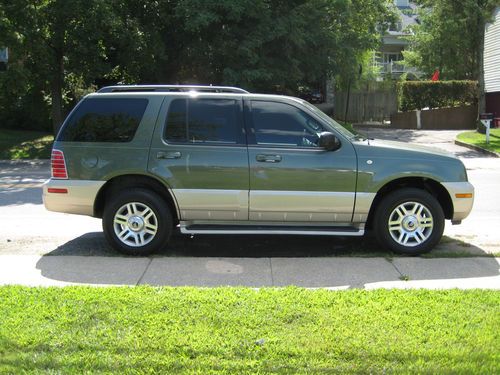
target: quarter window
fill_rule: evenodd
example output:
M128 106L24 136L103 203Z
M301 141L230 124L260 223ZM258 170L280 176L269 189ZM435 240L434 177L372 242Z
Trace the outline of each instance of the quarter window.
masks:
M192 143L218 143L233 144L242 143L242 135L240 123L238 120L239 114L239 108L236 100L228 99L176 99L171 102L167 117L164 138L169 142Z
M252 119L256 144L289 147L318 147L319 134L324 130L321 124L304 112L294 106L283 103L260 101L252 101L251 106Z
M148 103L148 99L132 98L90 98L83 101L69 119L67 123L58 138L59 141L80 142L128 142L132 140L142 119Z

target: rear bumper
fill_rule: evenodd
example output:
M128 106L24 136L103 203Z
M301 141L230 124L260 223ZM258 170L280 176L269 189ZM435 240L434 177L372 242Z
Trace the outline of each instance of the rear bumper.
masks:
M473 185L468 182L448 182L442 184L447 190L450 195L453 205L453 221L459 221L466 218L469 214L472 209L474 198L474 189Z
M43 186L43 201L46 209L51 211L93 216L94 212L94 203L97 195L100 189L105 183L105 181L77 180L71 180L49 179ZM49 192L50 189L57 192Z

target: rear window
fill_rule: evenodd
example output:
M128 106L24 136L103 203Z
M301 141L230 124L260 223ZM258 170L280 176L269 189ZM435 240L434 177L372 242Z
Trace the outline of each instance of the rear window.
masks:
M233 144L242 143L242 135L241 126L239 120L239 109L237 100L227 99L174 99L170 105L167 117L164 137L168 142L191 143L216 143Z
M128 142L132 140L143 116L148 103L148 99L134 98L89 98L82 102L71 116L66 125L58 137L58 141L77 142Z

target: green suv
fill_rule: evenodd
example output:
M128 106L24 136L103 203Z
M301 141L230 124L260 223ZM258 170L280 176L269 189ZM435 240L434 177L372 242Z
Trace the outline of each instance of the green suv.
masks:
M114 248L126 254L143 255L165 248L176 225L185 234L280 234L362 236L366 229L373 229L378 241L386 248L399 253L418 254L431 250L441 239L446 218L457 224L469 214L473 203L473 187L468 181L464 165L455 157L437 150L401 143L366 139L352 134L305 100L285 96L253 94L239 88L210 86L110 86L85 97L71 112L57 136L52 152L52 178L44 185L43 198L47 210L94 216L102 219L105 237Z

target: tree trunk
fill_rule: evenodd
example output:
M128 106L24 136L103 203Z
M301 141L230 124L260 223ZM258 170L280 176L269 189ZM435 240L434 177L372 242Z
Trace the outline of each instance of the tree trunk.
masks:
M58 51L56 54L56 62L54 67L53 74L51 81L51 96L52 100L51 113L54 136L56 136L62 124L63 120L62 106L63 106L62 94L63 84L63 76L64 72L63 53Z
M347 95L345 109L344 118L344 122L347 122L348 110L349 110L351 85L351 78L349 78L348 83L347 91Z

